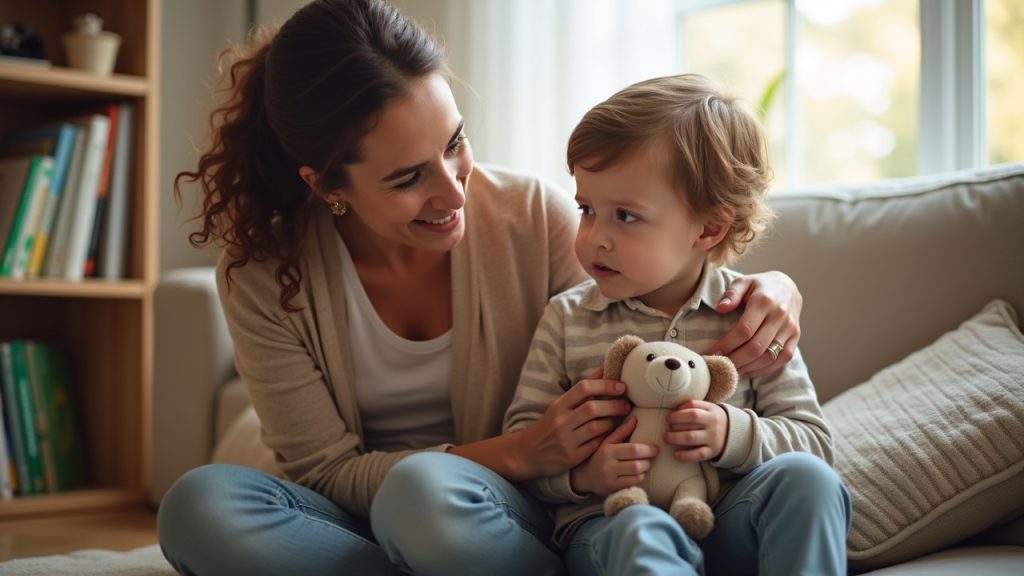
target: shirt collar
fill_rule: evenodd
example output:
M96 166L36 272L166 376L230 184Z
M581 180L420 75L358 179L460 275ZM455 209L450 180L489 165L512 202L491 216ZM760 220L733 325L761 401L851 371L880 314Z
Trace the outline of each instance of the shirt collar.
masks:
M717 266L707 261L704 266L698 286L693 295L679 310L678 316L698 309L702 303L712 308L720 301L728 286L724 275L720 274ZM647 306L637 298L628 298L620 300L612 300L602 294L596 282L592 278L581 300L581 307L594 312L601 312L614 303L620 302L631 310L655 316L670 317L665 313Z

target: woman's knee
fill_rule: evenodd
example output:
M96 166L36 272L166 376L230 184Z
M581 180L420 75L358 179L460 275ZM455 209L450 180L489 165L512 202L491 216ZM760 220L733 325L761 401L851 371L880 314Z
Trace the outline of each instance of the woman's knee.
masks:
M252 486L244 480L247 476L259 472L238 466L221 464L209 464L188 471L175 482L163 497L158 510L157 525L160 541L165 548L174 547L178 540L196 541L197 535L206 534L212 535L218 532L231 532L230 523L238 517L231 510L248 497L243 492Z
M394 465L383 481L374 499L371 509L371 518L376 510L383 512L387 509L400 510L407 514L412 511L433 516L447 514L458 498L459 487L465 484L465 473L460 457L442 453L427 452L414 454L404 458Z

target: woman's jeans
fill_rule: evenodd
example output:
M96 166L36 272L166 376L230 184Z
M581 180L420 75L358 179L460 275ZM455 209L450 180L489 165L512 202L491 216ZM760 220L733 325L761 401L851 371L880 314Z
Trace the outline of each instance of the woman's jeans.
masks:
M773 576L820 575L843 575L847 573L845 544L851 517L850 497L836 473L822 460L807 453L786 453L769 460L740 479L715 507L715 525L711 533L697 545L665 511L649 506L631 506L612 518L596 517L587 520L575 531L566 554L567 567L572 575L682 575L707 574L712 576L757 574Z
M354 516L315 491L252 469L229 465L209 465L192 470L180 478L163 498L158 515L159 540L165 556L180 574L215 575L222 574L383 575L409 573L425 575L502 574L552 575L565 573L559 555L548 546L552 524L543 506L485 467L458 456L433 452L416 454L400 460L387 475L374 499L369 519Z

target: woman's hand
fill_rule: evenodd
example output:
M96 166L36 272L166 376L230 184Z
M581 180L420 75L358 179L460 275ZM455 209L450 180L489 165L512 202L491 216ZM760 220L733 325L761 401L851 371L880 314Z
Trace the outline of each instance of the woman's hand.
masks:
M631 406L627 400L613 397L625 394L625 385L619 381L602 379L603 369L598 369L585 379L579 381L549 406L541 418L529 427L521 431L518 446L518 474L522 479L552 476L566 472L590 457L615 425L616 419L629 413Z
M728 430L728 414L721 405L700 400L688 400L667 415L668 430L664 436L665 442L677 449L672 453L675 459L685 462L696 462L712 460L720 456L725 446Z
M751 378L768 374L780 369L791 359L800 338L799 318L802 308L802 296L791 278L780 272L767 272L743 276L732 283L716 307L718 313L729 313L744 305L744 310L736 326L724 337L712 347L713 353L729 356L741 375ZM778 342L783 347L774 358L769 348L773 342Z

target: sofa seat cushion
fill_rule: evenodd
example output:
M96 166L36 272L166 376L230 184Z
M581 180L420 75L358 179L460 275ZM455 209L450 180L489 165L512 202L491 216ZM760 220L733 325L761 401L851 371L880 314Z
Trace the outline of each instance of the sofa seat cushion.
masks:
M853 505L853 524L847 541L850 567L859 571L887 566L943 548L1020 514L1024 501L1024 365L1024 343L1015 312L1007 302L997 300L949 333L824 404L836 441L835 466L850 491Z
M1002 576L1019 573L1024 565L1024 547L1016 546L978 546L949 549L904 563L870 572L864 576Z
M227 429L223 437L219 439L214 449L211 460L213 463L234 464L254 468L281 478L286 478L277 463L273 451L264 444L261 439L261 423L253 407L249 405L237 416Z

